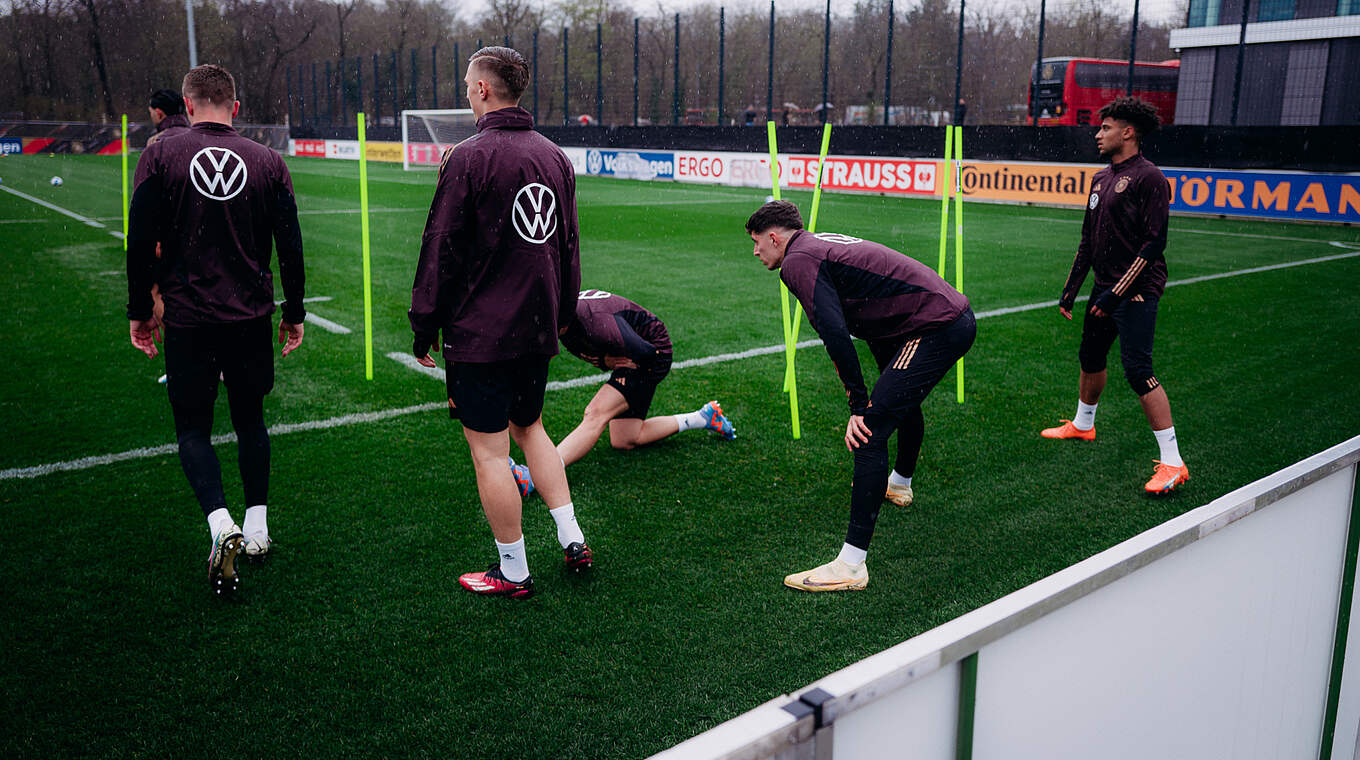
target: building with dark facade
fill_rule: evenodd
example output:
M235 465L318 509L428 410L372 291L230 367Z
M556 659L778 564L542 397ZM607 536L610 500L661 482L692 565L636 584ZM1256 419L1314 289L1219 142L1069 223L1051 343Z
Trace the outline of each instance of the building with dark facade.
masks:
M1237 90L1237 125L1360 125L1360 0L1191 0L1186 28L1171 31L1170 46L1179 51L1181 62L1175 119L1176 124L1227 125L1233 124L1234 94ZM1241 46L1240 90L1237 84L1244 2L1248 2L1245 43Z

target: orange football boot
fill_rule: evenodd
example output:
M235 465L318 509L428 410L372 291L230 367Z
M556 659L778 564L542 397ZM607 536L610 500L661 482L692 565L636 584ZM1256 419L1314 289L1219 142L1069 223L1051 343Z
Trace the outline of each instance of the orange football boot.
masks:
M1095 431L1094 427L1088 430L1081 430L1076 428L1070 420L1060 420L1063 424L1059 426L1045 429L1041 431L1041 436L1052 439L1078 439L1090 441L1095 440Z
M1187 482L1189 478L1188 469L1184 464L1178 467L1169 465L1157 460L1154 474L1145 486L1145 491L1151 494L1159 495L1172 493L1181 483Z

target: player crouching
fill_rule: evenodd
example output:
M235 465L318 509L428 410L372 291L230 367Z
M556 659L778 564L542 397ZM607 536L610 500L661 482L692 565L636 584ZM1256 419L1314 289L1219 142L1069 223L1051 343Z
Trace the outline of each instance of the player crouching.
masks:
M609 380L602 386L585 409L581 423L556 446L565 466L581 460L593 447L607 427L612 448L626 450L648 445L685 430L706 429L729 441L736 437L734 428L717 401L710 401L697 411L683 414L646 417L657 387L669 372L672 362L672 346L664 323L650 311L623 297L600 290L582 290L578 297L574 322L562 329L560 341L573 355L600 368L613 371ZM528 466L510 462L522 495L526 496L535 490Z

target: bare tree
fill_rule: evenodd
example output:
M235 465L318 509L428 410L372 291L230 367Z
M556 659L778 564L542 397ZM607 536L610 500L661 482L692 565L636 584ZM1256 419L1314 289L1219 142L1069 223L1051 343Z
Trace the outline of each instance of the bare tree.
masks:
M104 115L110 122L116 118L109 78L103 47L103 35L100 23L100 9L96 0L77 0L78 7L85 11L87 23L87 38L90 48L90 53L98 75L104 107Z

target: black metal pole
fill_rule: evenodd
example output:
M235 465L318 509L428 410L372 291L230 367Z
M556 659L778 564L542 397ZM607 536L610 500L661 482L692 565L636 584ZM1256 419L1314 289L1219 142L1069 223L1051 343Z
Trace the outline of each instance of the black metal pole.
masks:
M455 77L457 77L458 73L463 71L463 63L460 56L460 48L458 42L454 42L454 52L453 56ZM453 89L453 108L459 108L461 86L456 83ZM537 82L536 78L537 70L536 56L535 58L535 103L536 101L536 88Z
M893 38L895 22L895 16L893 0L889 0L888 7L888 21L886 67L884 97L884 110L883 123L886 127L890 123L893 50Z
M1236 62L1231 114L1231 125L1236 126L1238 122L1238 116L1242 78L1244 64L1245 42L1249 17L1250 0L1242 0L1242 11Z
M325 84L327 111L326 123L329 127L332 123L333 113L333 100L332 96L333 90L332 81L332 69L330 59L325 61L324 71L325 73Z
M539 30L535 28L532 38L532 63L533 67L532 86L532 115L533 119L537 124L538 118L538 74Z
M379 59L379 54L375 52L372 56L373 72L373 103L374 109L373 118L373 123L376 125L380 124L381 116L380 72Z
M511 40L510 36L506 33L503 38L504 46L508 48L512 47Z
M602 108L603 104L602 75L602 55L603 51L602 36L602 24L597 22L597 71L596 104L596 124L603 124Z
M775 24L775 1L771 0L770 7L767 81L767 119L771 119L773 112L773 84L774 62Z
M346 74L345 59L341 58L337 61L340 92L340 125L344 126L348 120L348 96L349 92Z
M956 59L956 77L954 95L954 124L960 124L962 120L962 115L959 103L961 99L961 82L964 35L964 25L966 0L960 0L960 15L958 31Z
M719 49L718 72L718 97L716 122L720 127L723 123L724 112L725 78L725 8L720 6L719 27Z
M410 51L410 76L408 80L406 91L406 100L408 108L414 109L419 107L417 84L418 80L417 57L417 51L413 47Z
M639 109L639 19L635 16L634 23L633 72L633 118L632 122L635 127L638 125Z
M394 126L399 127L401 122L401 114L399 72L399 66L398 51L394 49L390 53L390 72L393 119Z
M568 126L570 122L569 110L569 47L568 43L569 33L569 28L564 26L562 36L563 62L563 125Z
M312 103L313 112L312 117L313 124L319 122L319 117L318 106L319 100L317 78L317 66L314 60L311 65Z
M431 107L438 110L438 86L437 63L437 44L431 46L431 73L432 95Z
M293 112L293 106L292 67L288 66L285 70L285 74L287 95L287 120L290 126L294 125Z
M1046 14L1046 0L1041 0L1041 6L1039 22L1038 43L1036 55L1036 60L1032 77L1030 99L1032 126L1037 127L1040 109L1039 102L1040 83L1042 78L1042 67Z
M356 99L356 111L362 112L364 109L363 99L364 95L362 77L362 65L363 61L361 56L356 56L355 70L356 72L356 85L355 89Z
M827 0L825 15L824 46L824 52L822 84L822 96L820 108L821 114L820 123L825 124L828 118L828 92L829 70L829 41L830 31L831 1Z
M1139 0L1134 0L1133 18L1130 39L1130 43L1128 69L1128 80L1127 84L1126 95L1132 96L1134 87L1136 49L1139 12Z
M680 30L679 15L677 12L674 16L674 46L673 69L673 125L678 125L680 121L680 109L681 105L680 88L680 65L679 61L680 49Z

